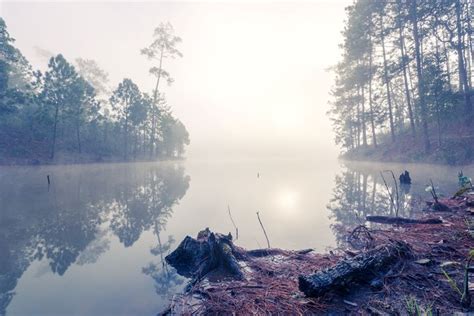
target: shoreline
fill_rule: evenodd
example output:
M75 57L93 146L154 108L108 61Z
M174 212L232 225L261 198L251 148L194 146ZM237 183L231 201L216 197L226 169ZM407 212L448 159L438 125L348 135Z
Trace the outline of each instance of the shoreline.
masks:
M386 315L396 313L413 314L416 309L422 313L441 314L470 311L474 311L471 307L462 307L459 291L464 289L465 265L469 257L470 250L474 248L474 195L472 191L460 196L439 200L450 208L451 212L423 212L422 219L431 218L442 218L442 224L418 224L374 226L367 229L371 245L358 250L352 247L321 253L275 249L265 250L270 254L238 261L243 268L244 279L207 275L189 285L185 292L174 296L168 309L161 315L184 314L207 314L292 313L310 314L331 313L362 313L376 315ZM368 252L372 249L395 242L405 243L409 246L411 255L407 257L401 257L382 272L364 282L348 282L343 288L335 288L317 297L306 297L299 289L298 281L301 277L310 275L317 271L323 271L340 263ZM253 252L235 246L238 252L249 253ZM354 238L354 231L346 231L348 238Z
M474 153L473 138L470 143L463 140L459 142L448 142L441 145L437 145L433 144L431 149L427 153L423 150L421 145L406 138L402 137L401 139L393 143L384 142L375 147L368 145L357 147L340 154L338 158L357 161L371 161L382 162L405 163L421 163L438 164L454 166L462 166L474 164Z
M0 167L33 167L56 166L86 165L97 164L105 164L128 163L141 163L164 162L176 161L178 162L185 161L187 157L181 157L177 158L151 159L136 159L132 160L116 159L93 159L63 160L57 160L59 161L51 160L26 159L4 159L0 158Z
M352 152L339 155L339 159L343 161L364 162L370 163L371 162L385 163L408 164L427 164L443 166L458 167L464 167L474 165L474 160L468 160L457 163L452 164L445 161L435 160L426 160L425 158L415 159L405 159L401 157L403 156L398 157L394 156L383 156L371 155L367 156Z

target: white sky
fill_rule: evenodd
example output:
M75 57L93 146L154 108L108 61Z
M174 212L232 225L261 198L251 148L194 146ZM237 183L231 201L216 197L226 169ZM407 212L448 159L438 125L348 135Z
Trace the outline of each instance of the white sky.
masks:
M183 41L180 48L184 55L182 59L166 61L165 67L176 80L171 87L162 87L174 112L184 123L190 132L192 145L189 150L189 156L200 156L220 154L235 155L260 155L270 153L276 155L336 153L330 122L326 115L332 76L326 69L338 61L340 54L338 47L345 16L343 8L352 1L331 1L279 2L266 1L150 2L86 2L54 1L14 2L0 0L0 14L6 21L11 35L17 40L16 44L35 67L44 69L46 63L36 52L35 47L62 54L71 61L78 57L96 60L110 75L112 86L126 76L137 82L143 91L150 92L154 79L148 74L149 62L138 51L150 43L153 30L160 22L170 21Z

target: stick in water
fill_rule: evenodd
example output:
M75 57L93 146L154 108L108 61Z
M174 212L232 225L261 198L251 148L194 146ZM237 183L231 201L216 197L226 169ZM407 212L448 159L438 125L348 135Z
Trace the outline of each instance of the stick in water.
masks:
M393 180L396 192L396 217L398 217L398 213L400 208L399 201L400 201L399 194L398 183L392 170L385 170L385 172L387 172L391 173Z
M271 248L269 240L266 232L261 220L259 216L259 212L256 212L259 222L263 231L267 242L268 248Z
M384 177L382 172L380 172L380 174L382 178L384 184L386 188L387 192L389 195L391 204L396 210L397 215L398 217L398 212L397 207L394 200L393 196L390 190Z
M236 232L236 236L235 240L238 240L238 228L235 223L232 217L230 207L228 204L228 213L231 221L234 227Z
M430 179L431 187L432 188L431 192L434 199L436 203L440 203L438 201L438 196L435 189L434 184L432 180L433 179Z

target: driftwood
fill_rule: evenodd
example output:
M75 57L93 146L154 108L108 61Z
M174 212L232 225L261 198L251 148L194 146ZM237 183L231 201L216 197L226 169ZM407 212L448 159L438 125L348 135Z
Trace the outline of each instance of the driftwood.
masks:
M329 291L341 289L347 287L350 283L361 282L369 282L382 272L389 270L390 266L402 257L408 257L410 254L410 248L406 243L400 242L394 242L380 246L351 258L344 259L334 266L307 276L299 275L299 288L306 296L313 297L321 296Z
M366 220L370 222L380 223L385 224L394 224L398 225L407 224L441 224L442 220L438 218L420 219L414 219L398 217L382 216L366 216Z
M211 272L216 273L220 276L229 276L238 279L243 279L243 273L237 260L243 260L245 256L243 252L232 244L232 234L225 235L212 232L207 228L198 234L197 240L187 235L174 252L165 257L166 261L177 270L178 274L186 277L190 277L197 281Z

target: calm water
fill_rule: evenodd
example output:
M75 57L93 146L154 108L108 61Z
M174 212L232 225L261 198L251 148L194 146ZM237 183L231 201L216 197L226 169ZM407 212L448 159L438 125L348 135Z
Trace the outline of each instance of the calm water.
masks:
M185 235L194 235L206 227L219 232L235 232L228 215L228 205L239 230L238 244L252 249L267 245L255 213L259 211L273 247L298 249L314 248L320 251L345 244L344 233L368 214L394 214L378 171L392 168L397 176L405 168L411 171L415 183L400 193L400 215L417 216L410 206L428 197L424 189L430 178L435 182L439 192L447 194L456 190L458 168L438 166L335 162L331 164L306 161L268 161L151 163L40 167L0 167L0 315L154 315L165 307L170 296L184 287L185 281L164 264L162 258L179 243ZM474 170L473 166L464 169L465 173L474 176ZM392 185L391 175L385 173L388 184ZM51 186L47 184L46 175L51 176Z

